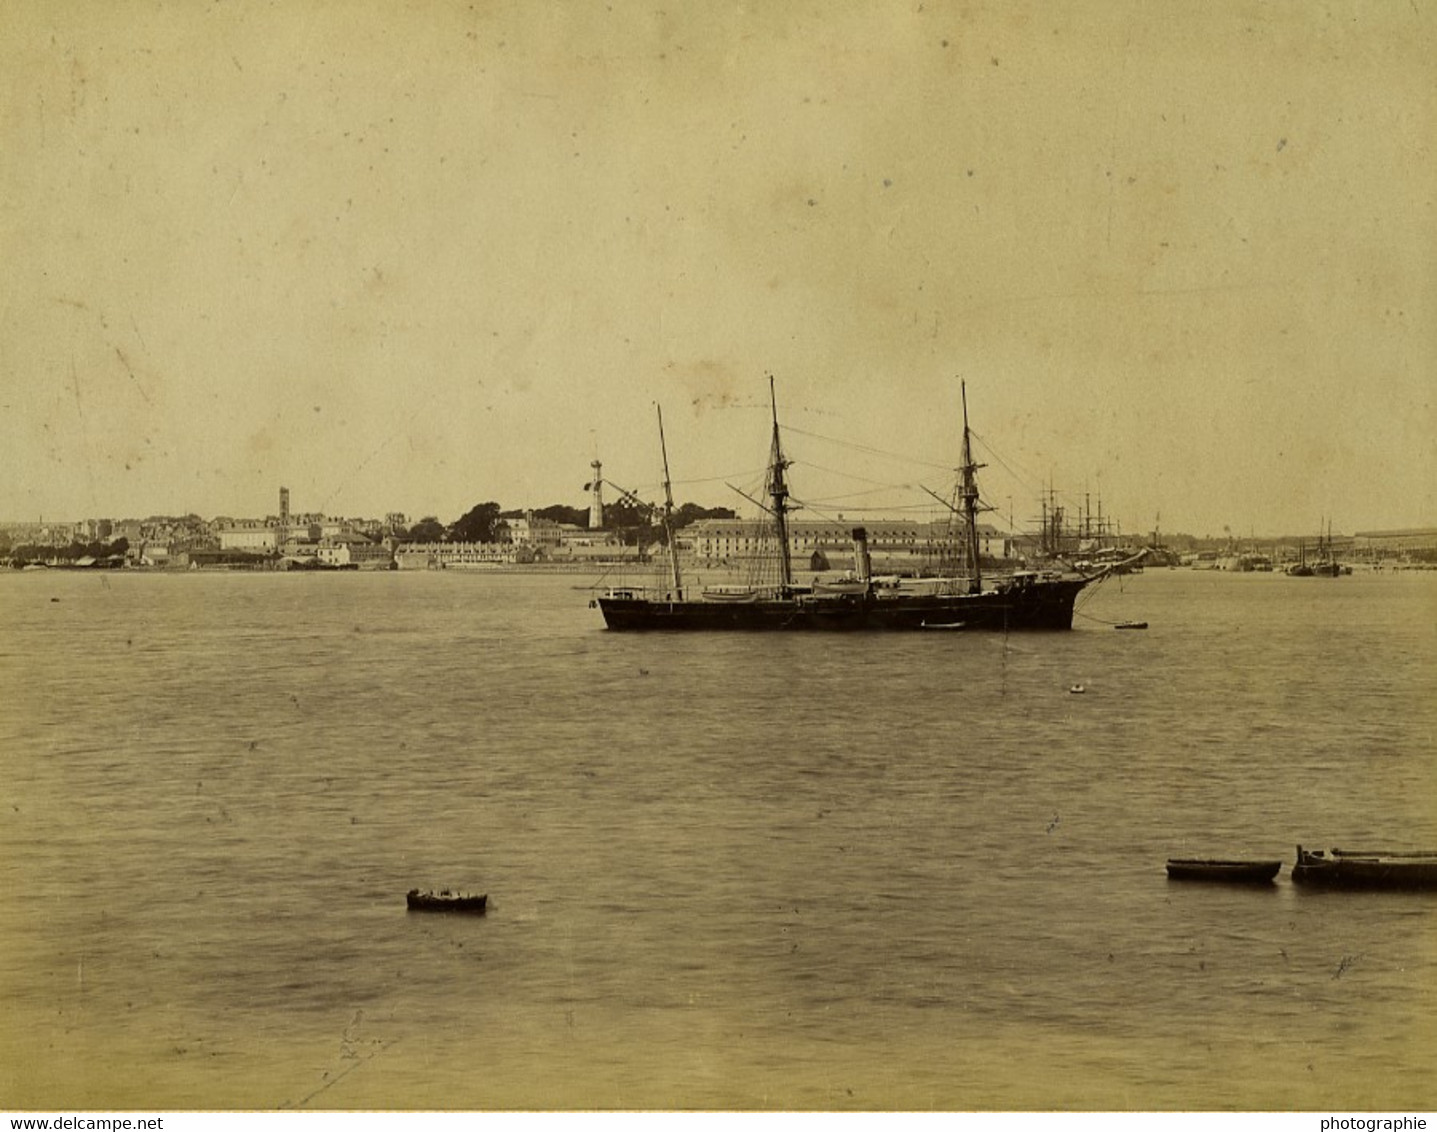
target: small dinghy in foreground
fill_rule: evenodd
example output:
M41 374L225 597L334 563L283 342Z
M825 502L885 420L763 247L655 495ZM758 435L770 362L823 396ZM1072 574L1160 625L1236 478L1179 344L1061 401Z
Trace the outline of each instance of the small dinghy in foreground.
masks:
M1281 861L1190 859L1169 859L1166 866L1169 879L1244 884L1261 884L1271 882L1281 869Z
M412 889L406 895L408 911L439 912L456 912L482 915L486 912L487 894L471 895L451 892L447 889L437 893L431 891L422 893L417 889Z

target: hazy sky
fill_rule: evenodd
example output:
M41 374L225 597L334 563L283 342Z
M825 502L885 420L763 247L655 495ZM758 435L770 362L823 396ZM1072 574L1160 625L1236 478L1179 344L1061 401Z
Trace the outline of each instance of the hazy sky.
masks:
M1437 525L1437 161L1437 7L1418 2L763 3L155 3L0 1L0 519L273 514L282 483L301 512L457 516L476 502L579 504L596 454L612 481L648 492L661 478L654 405L661 404L678 497L740 507L768 449L768 372L790 435L794 488L815 514L920 503L958 460L961 377L983 450L985 495L1023 523L1047 483L1134 529L1246 534Z

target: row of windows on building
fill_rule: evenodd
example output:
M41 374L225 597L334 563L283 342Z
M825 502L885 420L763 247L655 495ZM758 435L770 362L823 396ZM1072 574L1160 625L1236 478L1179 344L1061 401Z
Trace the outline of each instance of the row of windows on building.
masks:
M961 536L950 524L887 520L869 523L836 525L830 522L791 520L788 525L790 549L797 551L844 551L852 546L854 527L863 526L870 551L916 553L945 551L959 546ZM704 520L680 534L680 544L687 543L697 557L714 559L757 554L773 544L771 527L765 524L732 520ZM979 526L980 552L995 555L1005 554L1011 540L993 528Z

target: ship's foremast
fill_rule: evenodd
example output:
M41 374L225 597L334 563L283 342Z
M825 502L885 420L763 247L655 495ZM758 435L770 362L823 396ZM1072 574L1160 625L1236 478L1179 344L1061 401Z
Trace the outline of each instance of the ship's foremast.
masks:
M672 516L674 509L672 489L663 428L661 407L656 406L658 413L658 422L664 470L665 503L662 522L667 546L674 597L682 601L682 585L678 555L672 523Z
M979 494L976 483L976 472L979 466L973 462L966 398L966 382L962 382L963 434L960 497L964 516L966 548L971 570L969 586L969 593L981 593L981 571L979 555L976 516L979 509Z

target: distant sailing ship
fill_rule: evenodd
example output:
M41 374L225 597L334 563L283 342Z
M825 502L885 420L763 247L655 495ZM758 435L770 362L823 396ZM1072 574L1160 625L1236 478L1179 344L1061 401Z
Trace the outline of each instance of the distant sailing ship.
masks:
M1312 564L1313 575L1321 577L1339 577L1344 571L1340 563L1336 560L1331 533L1331 524L1329 520L1325 539L1320 533L1318 545L1318 560Z
M1317 560L1308 562L1304 541L1300 546L1300 561L1287 567L1286 572L1289 576L1308 577L1336 577L1351 573L1351 567L1342 564L1336 560L1329 521L1325 538L1320 529L1317 545Z
M802 585L795 583L787 517L793 509L785 473L790 464L782 450L773 384L770 378L773 428L765 491L770 503L763 507L771 526L778 569L777 582L768 585L726 586L691 593L683 584L671 523L673 503L660 411L659 428L663 450L665 499L662 521L669 551L669 577L659 590L616 586L594 600L610 630L1069 630L1079 592L1115 572L1118 565L1087 575L1067 576L1054 572L1021 571L986 583L980 571L977 519L979 506L964 384L960 511L966 575L940 578L874 578L865 528L853 527L854 575L840 583Z

